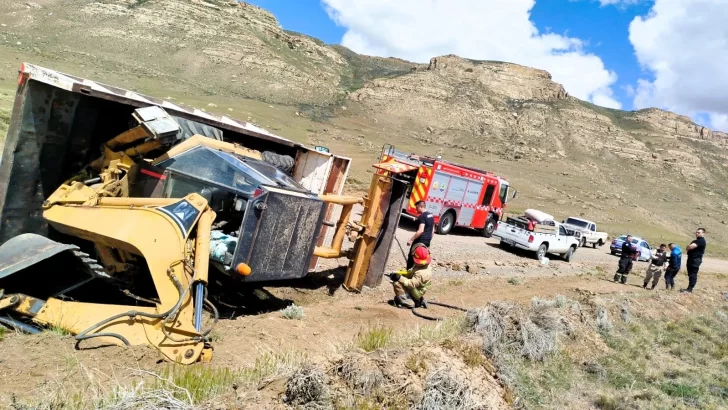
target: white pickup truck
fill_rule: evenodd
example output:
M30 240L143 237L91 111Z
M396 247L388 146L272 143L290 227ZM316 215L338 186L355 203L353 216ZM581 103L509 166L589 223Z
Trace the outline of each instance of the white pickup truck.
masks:
M600 247L608 242L608 234L605 232L598 232L596 224L594 222L574 217L570 217L563 221L562 220L563 225L570 230L576 231L581 233L581 240L580 245L583 246L592 245L593 248Z
M528 228L519 223L501 222L498 225L492 236L498 237L502 247L514 247L535 252L539 260L543 259L547 253L560 255L565 261L570 262L580 243L579 233L568 230L562 225L553 221L543 224L536 224L532 232ZM509 217L507 221L512 220Z

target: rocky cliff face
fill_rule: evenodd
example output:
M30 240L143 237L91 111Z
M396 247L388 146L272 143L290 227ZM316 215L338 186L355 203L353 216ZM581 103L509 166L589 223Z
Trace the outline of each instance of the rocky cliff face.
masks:
M603 108L572 97L544 71L503 62L469 60L452 55L434 57L429 64L416 64L396 59L365 57L339 46L327 45L317 39L283 30L273 15L261 8L231 0L36 0L32 2L0 1L0 83L13 81L18 63L25 61L156 95L212 96L229 100L248 98L273 104L292 105L304 113L317 110L325 113L305 125L309 140L324 144L335 143L357 155L365 151L369 162L385 141L480 166L485 161L520 186L522 206L558 206L562 212L588 212L588 216L605 221L646 220L673 231L689 232L695 227L684 227L708 220L722 227L720 217L728 211L728 135L694 124L689 118L657 109L628 112ZM368 170L368 162L356 166Z

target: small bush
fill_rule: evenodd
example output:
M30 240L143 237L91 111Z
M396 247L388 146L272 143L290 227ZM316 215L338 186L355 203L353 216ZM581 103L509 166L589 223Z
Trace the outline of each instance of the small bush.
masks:
M4 327L0 325L0 341L2 341L4 339L7 329Z
M608 316L607 311L605 307L599 307L597 315L596 324L599 331L604 333L608 333L612 330L613 326Z
M320 369L312 365L307 365L293 372L287 383L286 387L285 402L297 405L305 405L311 403L325 404L330 398L330 394L328 386L328 379L325 373Z
M364 355L352 355L345 358L340 369L340 374L349 386L361 394L366 396L370 395L384 384L384 376L378 366L370 359Z
M514 277L510 277L512 278L508 279L508 283L512 285L516 285L516 286L521 284L522 282L520 278Z
M358 333L356 340L357 346L366 352L369 352L389 346L392 341L393 329L382 325L378 325Z
M425 410L458 409L469 409L478 408L478 404L475 399L475 397L468 385L462 380L450 373L449 369L439 368L431 372L426 379L424 396L420 409Z
M292 320L301 320L304 316L304 311L302 307L293 304L288 306L282 310L282 314L284 318Z

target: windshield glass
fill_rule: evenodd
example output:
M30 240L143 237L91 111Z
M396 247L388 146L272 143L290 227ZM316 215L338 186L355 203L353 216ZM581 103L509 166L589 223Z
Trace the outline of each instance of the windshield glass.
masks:
M250 158L247 158L235 156L242 161L248 166L263 175L271 181L275 181L275 185L283 187L293 188L298 190L307 191L306 188L301 185L288 175L284 173L274 166L265 162Z
M567 224L581 228L586 228L588 225L588 223L584 221L572 218L568 218L566 221L566 225ZM620 239L624 239L622 238L620 237Z
M617 240L624 242L626 240L626 236L624 235L617 237ZM638 244L640 240L638 239L633 238L631 242L633 244Z

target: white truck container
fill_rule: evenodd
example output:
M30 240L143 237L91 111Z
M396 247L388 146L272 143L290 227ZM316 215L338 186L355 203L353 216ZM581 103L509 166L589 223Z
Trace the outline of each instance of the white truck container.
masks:
M585 246L590 245L594 248L600 247L608 242L608 234L605 232L598 232L596 224L592 221L574 217L570 217L562 222L567 229L582 233L581 234L581 240L580 245Z
M549 224L537 224L533 232L516 225L501 221L492 235L499 238L501 246L506 248L513 247L530 251L535 252L538 259L541 260L548 254L556 254L562 257L565 261L570 262L580 243L579 234L568 230L562 225L553 221Z

